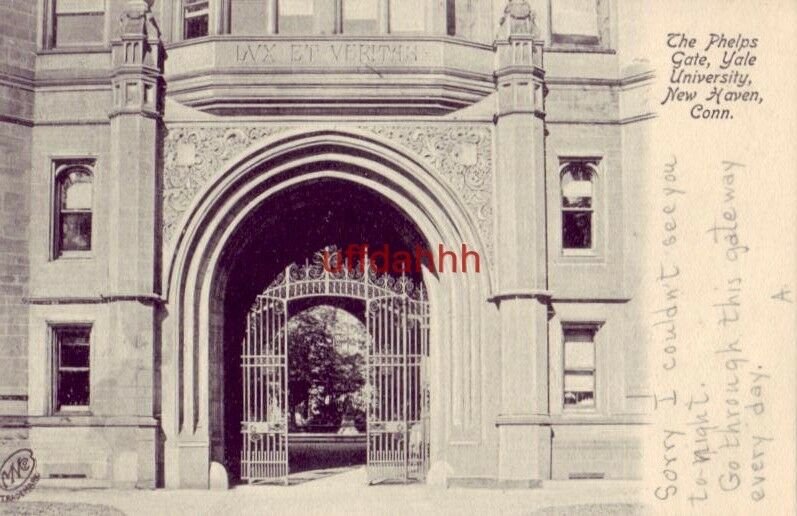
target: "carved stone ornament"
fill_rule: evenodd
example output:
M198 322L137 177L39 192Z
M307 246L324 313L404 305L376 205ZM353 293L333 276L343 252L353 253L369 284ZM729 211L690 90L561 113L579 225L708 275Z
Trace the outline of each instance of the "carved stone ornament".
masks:
M477 227L485 247L483 251L487 256L492 257L493 190L492 171L492 134L489 127L450 124L446 125L433 124L410 126L380 126L362 127L399 144L414 152L428 167L434 173L439 175L455 192L467 208L470 216Z
M455 124L430 124L426 125L371 125L358 128L392 141L413 152L426 167L450 186L467 209L486 248L480 251L491 257L493 246L492 233L493 199L492 172L492 135L490 127ZM291 127L226 126L222 127L178 127L169 129L164 144L163 227L164 242L171 242L184 213L199 190L218 174L224 171L229 160L258 142ZM471 247L477 243L465 242Z
M499 37L505 38L514 35L524 35L531 36L535 38L539 36L539 31L536 25L536 14L531 8L527 0L510 0L505 7L503 15L500 21Z
M160 38L160 30L151 11L152 0L130 0L125 6L120 16L120 34L123 36L142 36L147 37Z
M225 165L229 160L257 142L278 132L278 128L258 127L183 127L169 129L164 144L163 222L164 241L171 241L176 225L198 191L215 176L225 170Z

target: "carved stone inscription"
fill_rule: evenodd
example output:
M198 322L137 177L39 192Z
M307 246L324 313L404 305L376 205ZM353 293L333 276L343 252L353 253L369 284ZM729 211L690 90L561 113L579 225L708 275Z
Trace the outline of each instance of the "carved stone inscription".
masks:
M412 44L381 42L266 42L262 43L237 43L233 50L233 60L238 65L327 65L352 66L375 65L411 65L424 61L424 48L417 44Z

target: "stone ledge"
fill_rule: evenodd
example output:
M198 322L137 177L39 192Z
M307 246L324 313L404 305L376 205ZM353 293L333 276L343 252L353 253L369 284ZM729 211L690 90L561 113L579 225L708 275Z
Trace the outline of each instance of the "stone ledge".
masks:
M542 486L542 480L538 479L503 479L475 477L455 477L446 479L446 488L474 488L497 489L534 489Z
M159 421L155 418L143 416L105 416L83 415L66 416L57 415L55 416L25 416L17 418L24 420L27 427L31 428L36 427L52 427L57 428L80 427L150 427L154 428L159 426ZM0 418L0 426L4 426L3 421L4 418Z
M625 415L609 416L596 414L570 415L521 414L514 414L512 415L500 415L496 417L495 426L511 425L532 426L574 426L597 425L614 425L618 426L639 425L647 425L651 423L645 415Z

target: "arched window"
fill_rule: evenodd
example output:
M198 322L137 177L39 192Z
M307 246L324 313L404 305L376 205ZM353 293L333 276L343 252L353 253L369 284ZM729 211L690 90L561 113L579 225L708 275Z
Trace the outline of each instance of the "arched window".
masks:
M86 166L67 166L57 172L56 179L56 199L54 257L70 253L90 251L92 244L92 210L93 196L92 173Z
M593 162L583 161L568 162L562 169L561 178L562 249L588 250L594 248L594 188L595 170Z

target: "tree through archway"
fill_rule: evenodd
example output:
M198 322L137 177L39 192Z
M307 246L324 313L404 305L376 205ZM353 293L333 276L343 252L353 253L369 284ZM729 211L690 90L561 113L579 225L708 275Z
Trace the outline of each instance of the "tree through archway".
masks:
M347 311L329 304L323 304L305 310L291 317L288 323L289 423L291 432L337 433L357 434L366 431L366 411L367 407L366 376L367 330L362 322Z

